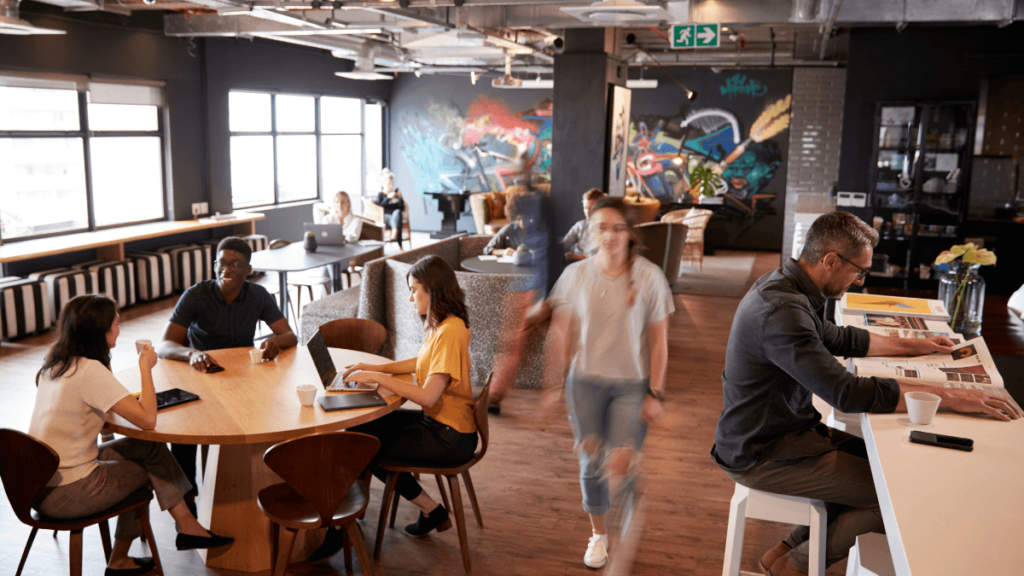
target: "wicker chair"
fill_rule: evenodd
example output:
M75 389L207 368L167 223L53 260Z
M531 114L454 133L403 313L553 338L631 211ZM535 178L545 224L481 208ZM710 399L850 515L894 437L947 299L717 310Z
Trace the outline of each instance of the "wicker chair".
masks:
M713 213L711 210L692 208L688 210L678 210L667 213L662 218L662 222L678 222L687 225L687 236L682 259L688 261L697 261L699 270L702 271L704 248L704 235L706 227Z

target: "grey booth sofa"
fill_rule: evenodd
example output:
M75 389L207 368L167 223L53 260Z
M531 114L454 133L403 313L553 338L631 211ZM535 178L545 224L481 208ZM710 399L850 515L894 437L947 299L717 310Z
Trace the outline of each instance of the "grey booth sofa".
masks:
M517 324L520 312L516 309L517 293L525 289L527 276L483 274L461 271L460 261L480 255L490 236L460 235L426 246L365 263L361 284L310 303L302 309L301 342L307 342L320 325L339 318L352 317L374 320L387 328L388 338L377 353L391 359L416 357L425 338L421 322L408 301L410 293L406 281L406 273L417 260L429 255L437 255L453 266L460 286L465 292L470 321L471 338L470 351L473 385L483 385L508 337ZM542 383L544 331L537 331L527 341L515 384L515 388L540 388Z

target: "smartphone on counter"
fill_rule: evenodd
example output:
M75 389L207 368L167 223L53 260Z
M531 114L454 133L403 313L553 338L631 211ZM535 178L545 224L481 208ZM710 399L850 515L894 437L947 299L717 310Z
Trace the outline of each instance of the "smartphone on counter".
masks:
M209 374L221 372L225 370L223 367L219 365L213 364L207 368L206 373Z
M924 432L915 430L910 432L910 442L915 443L935 446L939 447L965 451L973 451L974 443L972 439Z

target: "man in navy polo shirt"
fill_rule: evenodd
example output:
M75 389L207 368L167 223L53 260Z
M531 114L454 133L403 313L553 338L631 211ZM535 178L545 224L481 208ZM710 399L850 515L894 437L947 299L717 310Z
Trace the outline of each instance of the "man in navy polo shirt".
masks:
M252 271L250 264L252 250L248 243L238 237L227 237L218 244L215 265L216 279L200 282L187 289L181 296L158 344L157 351L160 358L189 362L196 371L205 372L218 364L205 351L236 347L253 347L256 327L260 319L269 325L275 335L261 342L260 346L264 351L264 358L274 359L281 350L296 346L297 339L274 299L263 286L245 280ZM196 445L172 445L172 452L188 477L195 483Z

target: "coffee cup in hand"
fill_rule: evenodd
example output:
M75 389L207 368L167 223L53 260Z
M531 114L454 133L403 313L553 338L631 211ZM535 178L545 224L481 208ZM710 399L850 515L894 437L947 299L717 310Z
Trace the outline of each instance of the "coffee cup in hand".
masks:
M909 419L912 424L921 425L926 425L930 424L939 407L942 398L933 394L922 392L906 392L905 397Z
M145 339L140 339L135 341L135 345L136 347L137 353L140 353L147 348L152 347L152 343L151 340Z

